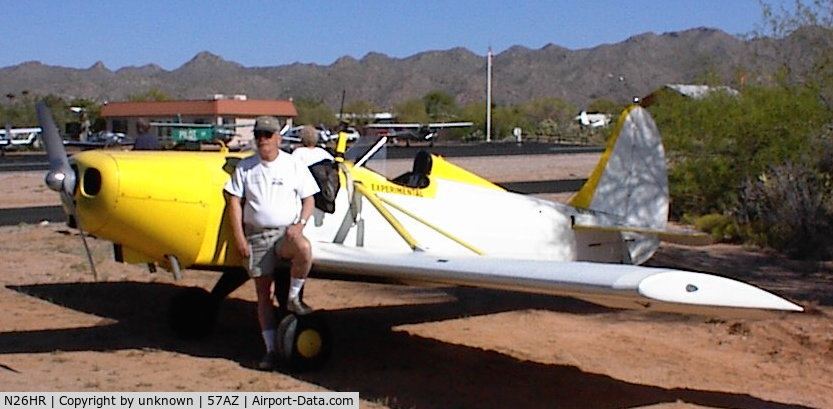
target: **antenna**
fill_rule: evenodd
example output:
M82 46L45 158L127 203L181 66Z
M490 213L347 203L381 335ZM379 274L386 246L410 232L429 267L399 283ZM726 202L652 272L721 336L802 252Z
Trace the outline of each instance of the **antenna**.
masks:
M346 133L347 129L347 124L343 117L344 102L346 93L346 90L342 89L342 95L341 104L339 116L339 126L338 137L336 147L335 162L344 162L344 154L346 150L347 141L347 137Z
M339 114L339 118L340 126L343 121L344 107L345 98L346 94L346 90L344 89L343 88L342 93Z

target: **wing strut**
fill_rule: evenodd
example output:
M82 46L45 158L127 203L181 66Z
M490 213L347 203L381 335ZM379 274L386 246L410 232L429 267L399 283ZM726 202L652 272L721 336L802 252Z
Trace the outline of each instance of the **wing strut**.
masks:
M366 187L361 182L356 182L354 185L357 192L361 194L368 199L368 200L382 216L406 242L414 251L424 251L424 250L415 239L394 216L390 212L376 195L368 191Z
M401 212L415 220L432 229L453 241L470 250L478 255L485 255L485 252L479 249L446 231L418 216L412 213L398 205L388 200L381 197L377 197L379 200Z

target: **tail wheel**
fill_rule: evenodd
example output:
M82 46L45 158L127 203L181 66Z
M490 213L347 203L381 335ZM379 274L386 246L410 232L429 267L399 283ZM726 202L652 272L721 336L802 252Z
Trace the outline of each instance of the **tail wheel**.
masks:
M293 372L299 372L321 368L327 361L331 353L332 341L329 328L324 319L318 313L305 316L300 316L293 314L288 314L281 321L277 329L277 350L283 365Z

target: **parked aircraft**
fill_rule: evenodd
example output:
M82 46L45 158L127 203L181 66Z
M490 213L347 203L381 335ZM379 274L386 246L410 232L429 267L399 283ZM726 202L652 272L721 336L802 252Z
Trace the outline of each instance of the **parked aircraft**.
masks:
M609 125L611 121L611 115L602 113L587 113L586 111L582 111L575 119L580 125L585 127L596 128L605 127Z
M4 129L0 129L0 151L3 151L15 149L31 146L37 147L40 143L41 127L13 128L8 126Z
M386 136L369 143L357 143L345 154L346 138L340 137L335 161L340 183L332 214L317 209L304 232L313 245L314 275L336 278L381 280L408 283L440 283L573 297L612 307L691 313L773 311L802 311L802 307L759 288L727 278L681 270L638 266L652 256L662 239L689 242L701 241L703 235L666 229L669 199L664 152L655 124L646 110L634 105L623 112L598 165L587 182L568 205L512 193L425 150L415 156L413 170L391 180L373 170L386 142ZM46 105L37 105L50 165L45 183L60 194L71 223L81 231L115 243L117 261L157 265L167 269L178 279L186 268L218 270L223 273L211 292L191 288L171 306L174 328L194 334L207 332L214 323L219 302L248 279L226 218L226 201L222 189L239 160L250 152L156 152L86 151L67 158ZM332 342L324 320L326 310L303 317L284 312L278 330L278 351L289 369L301 369L323 365Z
M63 140L64 145L85 148L107 148L121 146L130 146L134 144L133 140L122 133L117 133L106 131L102 131L91 135L84 140Z
M383 135L388 137L392 142L397 143L400 139L404 139L406 146L410 146L410 142L429 142L429 146L433 146L434 141L439 131L443 129L469 127L474 124L471 122L440 122L427 124L413 123L395 123L373 124L364 125L366 129L376 129L378 135Z

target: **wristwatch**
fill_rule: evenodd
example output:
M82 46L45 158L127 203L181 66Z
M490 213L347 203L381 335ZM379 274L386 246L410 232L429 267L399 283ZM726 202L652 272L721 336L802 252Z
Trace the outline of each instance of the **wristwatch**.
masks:
M299 219L298 223L304 226L306 225L307 221L306 219Z

